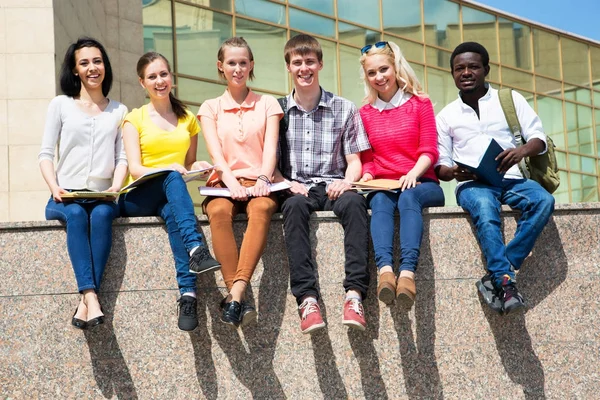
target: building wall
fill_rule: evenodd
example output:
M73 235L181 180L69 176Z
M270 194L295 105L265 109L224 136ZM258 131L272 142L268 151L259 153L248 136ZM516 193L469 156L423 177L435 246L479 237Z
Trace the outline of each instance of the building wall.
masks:
M48 103L56 95L60 93L57 77L66 48L80 36L87 35L98 39L106 48L112 64L115 79L109 97L124 103L130 108L140 106L144 100L143 90L137 83L135 64L143 51L141 2L137 0L79 0L75 1L59 0L0 0L0 88L0 146L0 221L44 220L44 207L50 193L40 174L37 161Z

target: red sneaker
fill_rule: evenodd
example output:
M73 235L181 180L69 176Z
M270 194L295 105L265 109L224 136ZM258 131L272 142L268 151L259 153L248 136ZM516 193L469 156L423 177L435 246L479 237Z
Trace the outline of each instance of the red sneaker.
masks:
M344 302L343 313L343 319L342 323L347 326L351 328L359 329L364 331L366 328L366 323L364 315L364 311L363 306L361 301L355 298L351 298Z
M302 333L307 334L320 329L324 328L326 324L323 320L321 315L320 308L317 302L310 302L305 300L299 307L299 312L301 320L301 325L300 325Z

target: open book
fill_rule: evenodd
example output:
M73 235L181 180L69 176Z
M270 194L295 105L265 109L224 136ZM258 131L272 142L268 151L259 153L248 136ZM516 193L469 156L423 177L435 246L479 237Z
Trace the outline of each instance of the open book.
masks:
M460 161L454 160L455 163L461 167L466 169L476 175L479 180L489 185L496 186L501 186L504 174L497 171L500 161L495 159L504 149L492 138L484 154L480 159L464 160Z
M202 186L198 188L201 195L205 196L220 197L231 197L230 192L228 188L212 187L208 187ZM292 186L286 182L277 182L279 183L274 183L270 185L270 191L273 192L289 189ZM248 196L252 196L250 188L246 188L248 192Z
M369 181L364 181L352 182L352 189L361 191L382 190L395 190L400 188L399 180L393 179L373 179Z
M145 174L117 192L89 191L85 190L81 191L74 191L61 195L61 198L68 199L82 199L86 198L91 199L111 199L146 182L156 177L172 172L174 170L168 169L162 169ZM216 167L212 166L205 169L193 170L182 176L184 181L187 182L194 180L203 178Z

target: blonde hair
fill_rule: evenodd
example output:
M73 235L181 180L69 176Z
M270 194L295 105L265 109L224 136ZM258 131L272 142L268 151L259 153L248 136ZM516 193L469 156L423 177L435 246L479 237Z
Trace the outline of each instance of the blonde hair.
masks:
M379 48L373 46L366 53L362 54L359 60L361 65L360 74L364 84L365 96L363 99L363 104L373 104L378 97L377 91L370 85L367 74L365 72L365 64L367 57L380 54L387 56L389 63L394 66L397 86L404 91L423 98L428 98L428 95L423 91L422 86L412 68L404 57L398 45L393 42L388 41L386 46Z

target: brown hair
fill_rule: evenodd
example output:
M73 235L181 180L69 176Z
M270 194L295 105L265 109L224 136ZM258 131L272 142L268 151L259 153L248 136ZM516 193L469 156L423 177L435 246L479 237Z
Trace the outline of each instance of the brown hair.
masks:
M141 56L137 63L136 71L140 79L144 79L145 75L145 71L146 67L154 61L158 59L162 59L167 66L168 72L172 74L170 65L168 61L164 56L159 53L155 52L148 52ZM173 111L178 118L180 119L185 117L187 113L187 107L178 99L171 93L169 93L169 97Z
M321 63L323 58L323 54L322 49L318 41L313 37L309 35L305 34L300 34L290 39L286 44L284 48L284 59L289 66L292 55L296 55L305 56L311 53L317 54L316 55L319 63Z
M244 48L247 50L249 59L252 63L254 60L253 54L248 44L243 37L232 37L223 42L219 48L217 56L218 60L222 63L224 62L224 55L226 47L233 47ZM254 67L250 72L248 79L253 80L254 78ZM221 79L225 80L224 73L218 68L218 73Z

